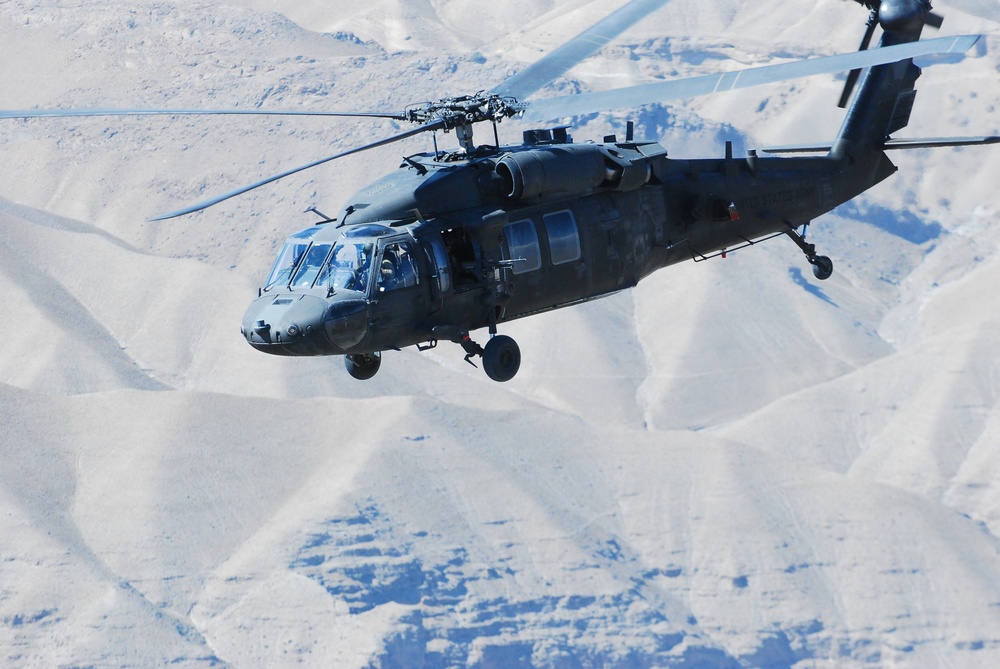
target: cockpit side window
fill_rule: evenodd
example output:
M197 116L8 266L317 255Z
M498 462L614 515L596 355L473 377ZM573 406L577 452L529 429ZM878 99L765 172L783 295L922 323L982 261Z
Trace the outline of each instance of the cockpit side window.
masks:
M366 293L370 282L370 274L373 251L373 244L369 242L342 240L335 245L329 260L315 283L320 287L326 287L335 291L340 290L351 290Z
M418 284L418 272L415 258L411 244L407 242L394 242L386 245L383 250L380 266L379 285L379 291L387 291L414 286Z

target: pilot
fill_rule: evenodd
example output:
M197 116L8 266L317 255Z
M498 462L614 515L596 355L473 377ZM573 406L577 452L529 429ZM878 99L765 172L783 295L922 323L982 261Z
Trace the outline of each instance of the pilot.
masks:
M364 248L360 248L359 253L358 264L359 268L355 271L355 289L364 292L367 290L369 269L371 262L371 254L367 252Z
M416 275L413 260L406 247L400 246L397 258L397 281L401 287L409 287L417 283Z
M381 265L380 274L380 284L384 290L392 290L397 287L398 278L397 275L397 261L395 255L392 251L387 251L384 256Z

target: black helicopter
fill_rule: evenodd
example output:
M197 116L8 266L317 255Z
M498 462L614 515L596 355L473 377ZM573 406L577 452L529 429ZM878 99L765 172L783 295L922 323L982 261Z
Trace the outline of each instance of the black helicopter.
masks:
M513 338L497 333L501 323L604 296L632 287L655 270L683 261L703 259L783 234L796 242L820 280L831 276L834 264L804 239L803 226L894 174L886 150L995 143L1000 137L901 140L890 137L908 124L920 70L911 59L925 54L964 53L978 41L978 35L919 40L924 26L942 24L927 0L856 0L870 11L860 52L727 73L529 102L527 98L667 1L633 0L585 32L491 90L413 107L397 113L331 112L326 116L374 116L417 123L414 129L298 167L205 202L155 218L159 220L190 213L319 164L426 132L455 131L461 150L421 153L405 157L399 168L351 197L340 213L288 238L256 299L245 311L241 332L254 349L278 355L343 355L350 375L368 380L380 369L381 352L413 345L424 351L446 340L462 345L467 362L478 356L489 378L508 382L518 371L521 353ZM636 140L631 122L620 139L611 135L596 143L573 143L566 125L526 131L519 146L500 146L496 124L513 116L547 120L819 74L850 71L840 106L846 106L863 69L865 74L837 138L828 144L764 150L826 154L810 157L735 157L729 142L721 159L675 160L657 142ZM0 111L0 117L190 114L318 115L314 112L247 110L97 110ZM495 144L476 146L472 127L485 122L493 124ZM469 333L487 327L491 338L482 347ZM878 26L883 30L879 49L867 49Z

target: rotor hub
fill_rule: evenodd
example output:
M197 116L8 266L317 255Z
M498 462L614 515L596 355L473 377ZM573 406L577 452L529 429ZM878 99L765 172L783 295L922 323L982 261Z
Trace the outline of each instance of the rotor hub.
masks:
M497 122L515 115L521 111L522 107L514 97L478 93L477 94L443 99L439 101L426 103L421 107L406 110L406 119L412 122L424 124L434 121L441 122L445 131L485 121Z
M931 6L924 0L884 0L879 7L878 14L880 23L884 31L906 33L920 31Z

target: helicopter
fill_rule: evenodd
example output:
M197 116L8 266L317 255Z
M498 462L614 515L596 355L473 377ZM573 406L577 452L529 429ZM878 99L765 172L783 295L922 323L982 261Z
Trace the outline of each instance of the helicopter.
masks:
M0 111L0 118L209 114L300 115L383 118L417 124L409 130L303 165L192 206L150 219L162 220L195 212L317 165L426 133L434 134L434 150L405 156L397 169L352 195L334 218L312 209L321 221L288 237L242 320L241 334L256 351L285 356L342 355L350 376L370 380L380 369L382 352L413 346L423 352L445 341L460 345L470 365L478 358L490 380L508 382L518 373L522 354L514 339L499 332L503 323L624 291L659 269L690 260L701 261L776 237L788 237L798 246L820 281L832 276L833 262L804 237L809 223L891 176L897 169L886 155L889 150L993 144L999 137L900 139L891 137L908 125L920 72L913 59L927 54L963 54L980 42L977 34L921 40L924 26L942 26L928 0L855 0L870 12L858 52L605 91L533 100L529 97L664 4L667 0L632 0L578 36L491 89L416 105L397 112L331 111L108 109ZM849 72L839 106L848 108L841 129L832 142L761 150L768 154L803 153L807 156L734 155L731 141L716 158L673 159L657 141L636 140L633 124L599 142L575 143L566 125L541 125L556 119L828 73ZM513 116L540 122L538 128L524 131L520 145L501 145L497 124ZM494 143L477 145L473 129L482 123L492 125ZM438 150L436 132L456 133L458 150ZM490 338L481 346L470 333L486 328ZM878 48L868 49L877 27L883 30Z

